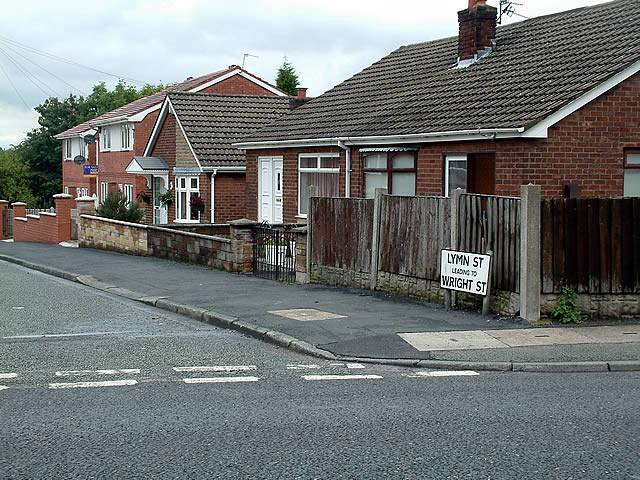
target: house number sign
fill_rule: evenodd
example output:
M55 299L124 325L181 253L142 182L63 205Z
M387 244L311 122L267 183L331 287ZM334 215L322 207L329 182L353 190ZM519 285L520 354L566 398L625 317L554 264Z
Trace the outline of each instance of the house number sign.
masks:
M459 291L482 296L486 296L488 292L488 285L490 272L491 256L479 254L460 252L449 250L442 250L441 255L441 288L451 290Z

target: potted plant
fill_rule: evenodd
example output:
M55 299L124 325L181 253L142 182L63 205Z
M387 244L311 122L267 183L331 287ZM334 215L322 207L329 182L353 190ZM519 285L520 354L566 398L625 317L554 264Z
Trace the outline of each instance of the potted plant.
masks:
M145 204L150 205L151 203L151 198L150 194L146 191L141 191L137 196L137 200Z
M167 190L167 191L159 195L158 197L161 204L162 205L168 208L170 206L174 203L174 194L173 190Z

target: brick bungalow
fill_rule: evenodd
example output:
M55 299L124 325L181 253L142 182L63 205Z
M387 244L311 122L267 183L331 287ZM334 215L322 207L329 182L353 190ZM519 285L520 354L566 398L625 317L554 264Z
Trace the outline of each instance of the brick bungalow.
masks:
M377 187L398 195L447 195L458 186L474 193L517 195L519 186L531 182L539 184L545 197L575 196L596 197L640 196L640 1L620 0L497 27L497 10L480 0L470 0L468 8L458 13L459 36L402 47L331 90L235 145L247 151L247 217L275 222L305 221L308 203L306 186L315 185L323 196L371 197ZM276 188L276 172L283 172L283 188Z
M136 199L141 192L149 192L149 188L143 177L129 174L125 171L133 156L142 156L167 93L163 91L137 100L60 134L56 138L64 141L63 154L63 186L69 189L73 187L89 188L91 193L97 193L98 200L102 202L110 192L120 189L132 200ZM190 77L183 82L171 86L168 91L200 92L236 95L286 96L281 90L238 66L230 66L229 68L195 78ZM98 175L91 180L83 177L82 166L74 165L67 156L66 141L71 140L72 160L80 147L79 140L85 133L86 125L96 133L97 143L89 146L89 150L94 149L95 160L90 157L88 163L98 164ZM150 222L152 213L150 207L147 211L147 218Z
M247 95L225 95L198 93L170 92L164 101L151 136L142 156L133 156L127 168L127 172L144 179L146 184L151 185L154 209L153 223L222 223L246 217L245 154L231 145L235 142L259 128L271 123L301 103L301 99L281 96ZM166 206L159 198L169 190L173 201ZM202 205L202 212L195 208L196 202Z

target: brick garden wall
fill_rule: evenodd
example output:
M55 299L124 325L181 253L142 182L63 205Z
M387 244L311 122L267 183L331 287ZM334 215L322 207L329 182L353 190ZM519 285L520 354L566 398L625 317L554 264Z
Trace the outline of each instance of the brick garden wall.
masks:
M86 215L81 215L79 225L79 246L85 248L93 248L143 256L148 255L148 243L146 226Z

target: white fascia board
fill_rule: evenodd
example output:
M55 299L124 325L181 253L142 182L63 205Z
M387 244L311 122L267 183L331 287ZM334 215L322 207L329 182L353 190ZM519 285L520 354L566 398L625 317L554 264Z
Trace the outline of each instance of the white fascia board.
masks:
M580 97L571 102L540 122L527 129L522 136L526 138L547 138L549 128L586 105L604 94L640 71L640 60L619 72L597 86Z
M168 105L169 97L167 96L161 106L161 111L157 118L154 126L152 130L152 133L148 140L144 150L143 156L149 156L157 140L161 126L165 120L168 109Z
M82 132L70 134L59 134L53 137L56 139L61 140L62 140L74 138L83 138L84 136L89 134L94 135L98 132L94 129L89 129L87 130Z
M124 116L118 116L120 117L115 117L98 121L89 121L89 124L94 127L99 127L124 123L128 122L129 118L130 117Z
M350 146L374 145L385 144L390 145L412 143L426 143L449 142L479 140L488 140L502 138L511 138L521 136L524 131L523 127L518 128L490 129L471 130L448 132L387 136L349 137L342 137L266 142L250 142L232 144L236 148L249 150L267 148L290 147L337 146L340 142Z
M162 107L163 102L160 102L134 115L130 116L128 120L131 122L139 122L145 119L147 115L156 111Z
M176 120L177 125L178 125L191 152L198 165L198 167L201 172L203 171L202 166L189 140L178 116L177 115L169 97L167 97L168 104Z
M217 171L215 172L231 173L236 172L241 173L246 172L246 166L222 166L218 167L214 166L205 166L207 167L202 167L202 171L207 173Z
M144 172L144 171L139 164L135 159L132 159L132 160L126 168L125 171L126 173L135 174L140 174Z

